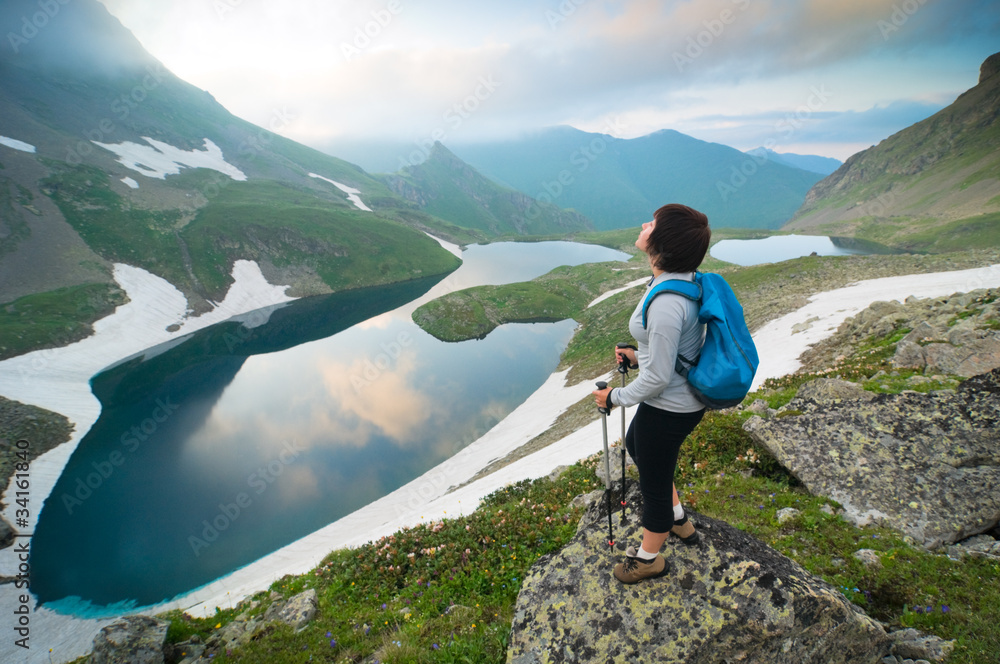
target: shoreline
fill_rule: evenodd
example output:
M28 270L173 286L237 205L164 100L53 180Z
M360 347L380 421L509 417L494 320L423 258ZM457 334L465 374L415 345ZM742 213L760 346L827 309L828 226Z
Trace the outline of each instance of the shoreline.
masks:
M472 513L482 497L512 482L540 477L603 449L599 419L539 450L467 485L462 484L483 468L509 454L552 425L561 413L591 392L593 381L614 376L612 372L569 386L564 383L570 369L555 372L524 402L487 433L446 461L383 498L212 583L161 604L132 611L149 615L179 608L195 615L211 615L216 607L233 606L243 598L264 589L281 576L309 572L333 549L357 546L404 528ZM796 371L800 352L830 334L845 319L879 300L932 297L1000 285L1000 264L970 270L872 279L811 296L807 305L761 327L753 335L762 359L755 387L766 378ZM176 314L177 304L168 291L160 292L137 277L137 291L164 298L147 317L129 289L130 303L95 324L95 336L63 348L71 349L99 337L104 352L121 354L123 346L98 334L114 325L142 325L153 334L165 336L154 343L178 339L200 327L241 315L258 325L265 322L245 311L223 314L223 305L233 306L229 294L219 308L170 334L162 324L168 311ZM46 608L37 609L37 601L31 596L32 638L45 647L29 650L29 662L47 662L50 648L53 662L69 661L89 652L94 635L115 618L89 619L59 614ZM49 492L83 433L76 430L69 444L63 444L32 463L32 514L38 516L39 497L47 483ZM284 287L271 286L261 279L274 303L247 287L239 302L266 302L258 306L280 306L291 299L284 295ZM69 386L89 364L52 376L47 384L49 396L58 385ZM13 583L0 587L0 611L13 611L19 604ZM0 575L16 576L17 561L12 547L0 551ZM11 391L10 371L0 374L0 393L23 402L26 395ZM90 363L103 362L100 349L81 346L72 352L86 355ZM250 284L260 270L248 262L243 284ZM0 644L2 659L15 656L13 642ZM30 360L20 366L33 370L21 378L39 373L53 358L46 358L40 369L34 369ZM78 399L65 404L85 414L87 405ZM89 390L89 374L82 385L99 412L99 405ZM137 312L125 311L119 319L108 320L133 303ZM10 369L6 364L33 354L0 362L0 369ZM59 349L37 352L59 356Z

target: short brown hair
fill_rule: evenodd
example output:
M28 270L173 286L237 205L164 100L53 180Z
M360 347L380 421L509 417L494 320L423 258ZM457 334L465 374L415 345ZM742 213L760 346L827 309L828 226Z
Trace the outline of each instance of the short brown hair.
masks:
M711 235L708 219L706 215L685 205L668 203L654 212L655 226L648 239L647 244L648 253L654 259L656 267L667 272L691 272L697 270L704 258L709 246Z

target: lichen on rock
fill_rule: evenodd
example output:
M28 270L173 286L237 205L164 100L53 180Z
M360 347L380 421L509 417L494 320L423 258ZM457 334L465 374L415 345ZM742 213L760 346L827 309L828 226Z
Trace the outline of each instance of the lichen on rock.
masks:
M990 529L1000 520L1000 399L1000 368L963 382L956 391L870 395L856 399L816 401L808 396L817 392L806 383L786 408L802 414L766 420L756 416L747 421L743 428L812 492L843 504L845 518L860 526L879 521L909 535L930 550Z
M891 643L883 628L851 603L839 591L753 537L722 522L689 512L701 535L701 544L689 547L670 539L664 549L670 572L666 577L624 586L612 576L612 566L623 557L626 544L638 542L642 530L637 517L641 498L633 482L628 497L631 508L622 524L620 509L611 516L618 539L614 549L608 547L606 502L598 495L582 519L575 537L562 550L538 560L525 579L516 604L507 664L575 662L675 662L715 664L722 662L824 663L875 662L890 652Z

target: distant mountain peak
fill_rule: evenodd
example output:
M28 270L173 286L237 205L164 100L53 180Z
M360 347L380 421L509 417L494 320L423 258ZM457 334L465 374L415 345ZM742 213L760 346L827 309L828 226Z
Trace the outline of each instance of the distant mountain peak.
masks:
M987 58L982 64L980 70L980 75L978 83L981 84L986 80L1000 73L1000 53L995 53Z

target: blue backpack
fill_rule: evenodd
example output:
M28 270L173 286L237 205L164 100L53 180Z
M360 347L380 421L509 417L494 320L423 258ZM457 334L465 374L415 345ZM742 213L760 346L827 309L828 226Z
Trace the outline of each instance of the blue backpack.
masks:
M706 324L706 336L699 356L692 361L678 354L675 370L687 379L699 401L711 409L722 409L740 404L748 392L759 363L758 354L744 318L743 309L728 283L718 274L696 272L694 281L668 280L657 284L646 297L642 311L642 324L645 329L647 322L647 311L653 299L663 292L675 293L699 303L699 322Z

